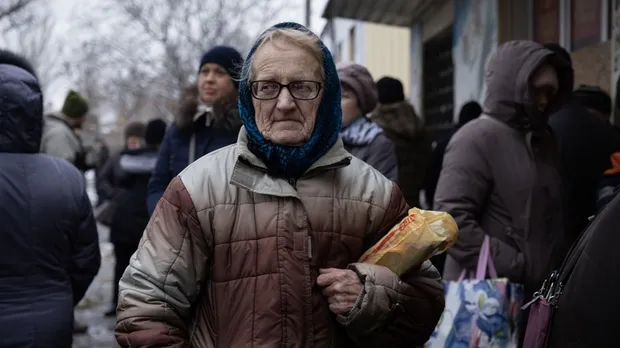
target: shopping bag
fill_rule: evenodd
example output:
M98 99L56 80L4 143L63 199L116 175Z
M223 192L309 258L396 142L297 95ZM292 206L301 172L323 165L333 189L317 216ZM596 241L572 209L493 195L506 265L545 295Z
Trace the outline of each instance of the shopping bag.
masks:
M494 264L490 254L489 236L486 236L482 245L479 258L475 277L471 279L465 279L465 271L463 271L458 281L445 281L445 309L439 322L425 348L472 348L476 347L501 348L518 348L518 324L521 318L521 307L524 299L523 286L509 282L507 278L498 278ZM492 279L485 279L487 270Z

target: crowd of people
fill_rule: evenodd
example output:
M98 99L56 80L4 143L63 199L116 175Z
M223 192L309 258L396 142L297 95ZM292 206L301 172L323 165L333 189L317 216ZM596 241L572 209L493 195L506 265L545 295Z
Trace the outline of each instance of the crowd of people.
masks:
M620 180L620 131L611 124L612 98L598 86L579 86L575 91L571 56L559 45L516 40L500 45L485 68L487 92L481 103L471 101L462 106L455 129L435 139L405 95L402 83L393 77L374 78L365 66L349 62L337 64L319 38L300 24L281 23L264 31L245 58L233 47L215 46L200 58L196 82L182 91L174 121L131 122L124 127L124 149L112 155L100 136L87 144L81 130L90 109L86 98L70 90L59 113L43 114L43 98L36 72L23 57L0 50L0 325L0 347L71 347L72 334L86 329L73 321L73 311L98 271L101 261L96 221L109 227L116 260L113 301L106 316L116 316L116 338L121 347L331 347L422 346L428 340L445 308L442 280L457 280L463 271L474 271L486 235L498 275L524 285L526 297L531 299L549 274L558 267L591 220L615 197ZM448 212L459 224L458 242L446 251L400 277L385 267L358 262L359 257L402 220L411 206ZM84 172L95 170L98 201L92 204L86 194Z

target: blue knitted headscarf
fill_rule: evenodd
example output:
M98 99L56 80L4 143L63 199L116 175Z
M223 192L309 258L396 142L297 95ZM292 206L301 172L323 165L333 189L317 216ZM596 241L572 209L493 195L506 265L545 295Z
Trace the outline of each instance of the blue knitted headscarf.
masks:
M329 51L321 41L320 43L323 54L323 63L325 74L325 80L323 86L323 95L318 111L314 130L307 142L301 146L288 146L275 144L265 139L258 129L256 122L249 82L245 78L240 81L239 92L239 109L241 118L247 132L250 150L264 162L272 174L289 179L296 179L302 176L311 165L322 157L338 140L342 117L340 84L333 58ZM305 27L296 23L285 22L276 25L269 29L280 28L289 28L305 32L311 35L315 35ZM244 69L251 69L251 58L262 41L258 40L254 45L248 55Z

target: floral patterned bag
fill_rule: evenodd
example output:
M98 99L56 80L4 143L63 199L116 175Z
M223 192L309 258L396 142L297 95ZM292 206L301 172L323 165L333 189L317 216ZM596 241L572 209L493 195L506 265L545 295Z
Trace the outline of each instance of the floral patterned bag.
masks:
M427 348L472 348L476 347L503 348L516 348L518 344L518 328L524 296L522 285L510 283L507 278L498 278L494 264L490 254L490 246L489 237L485 236L479 258L475 277L471 279L465 279L465 270L457 281L444 282L446 305L442 316L433 334L425 346ZM491 279L486 279L487 269Z

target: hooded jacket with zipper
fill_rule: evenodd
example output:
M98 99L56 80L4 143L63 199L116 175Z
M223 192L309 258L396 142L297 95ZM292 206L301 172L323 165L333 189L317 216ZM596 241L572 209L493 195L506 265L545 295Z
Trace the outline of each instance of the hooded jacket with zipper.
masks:
M419 194L423 185L432 149L431 140L422 120L418 118L413 107L410 103L404 101L398 103L379 106L371 116L371 120L377 124L383 129L383 133L394 145L394 150L397 161L398 172L396 181L407 202L411 206L420 207Z
M90 201L86 193L83 175L73 166L64 160L39 153L43 126L43 98L37 79L25 70L10 65L0 64L0 156L0 247L0 347L71 347L73 326L73 308L82 298L99 269L100 259L98 235Z
M190 151L194 154L193 161L211 152L231 144L236 141L241 124L237 108L237 94L235 93L227 100L211 108L199 104L198 88L194 86L185 91L181 101L180 111L175 121L167 130L160 148L159 157L148 187L148 196L147 201L149 214L153 212L157 203L171 180L190 164ZM190 149L193 142L194 150Z
M456 219L460 231L458 241L448 252L444 274L446 280L456 280L463 269L470 270L475 269L484 235L491 236L491 252L499 276L525 285L526 295L538 289L545 278L562 260L571 243L565 224L565 213L558 155L553 136L546 126L546 120L532 111L533 102L526 97L531 94L529 81L536 69L546 62L552 64L558 72L559 84L558 95L546 111L550 113L570 95L570 68L550 51L531 41L512 41L501 46L488 63L486 74L487 91L483 107L484 115L466 124L454 135L447 148L435 198L435 209L448 212Z

